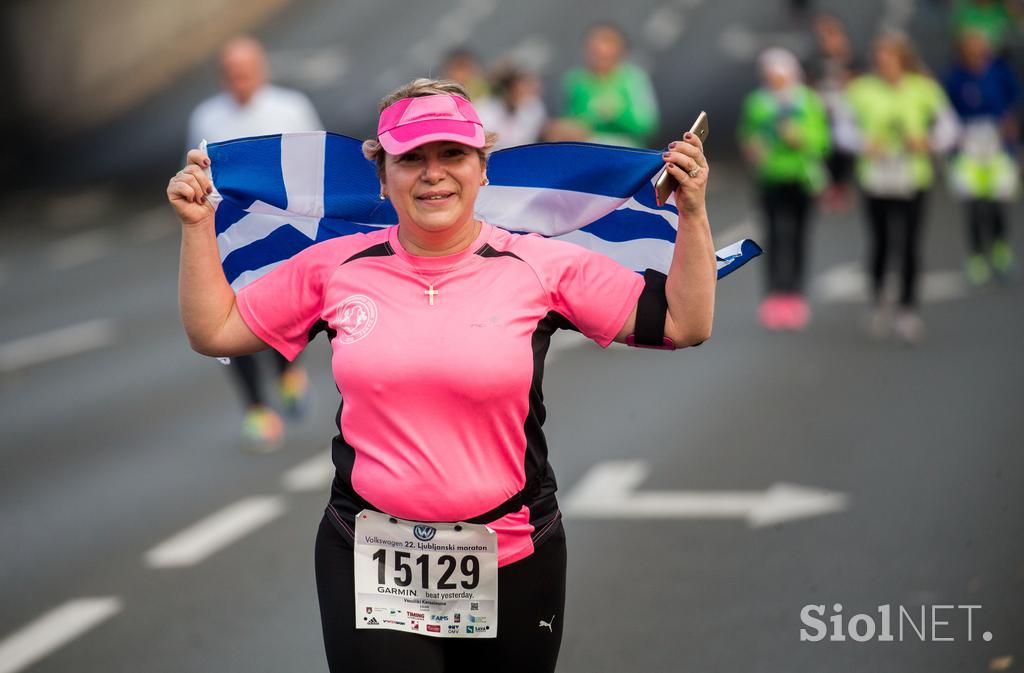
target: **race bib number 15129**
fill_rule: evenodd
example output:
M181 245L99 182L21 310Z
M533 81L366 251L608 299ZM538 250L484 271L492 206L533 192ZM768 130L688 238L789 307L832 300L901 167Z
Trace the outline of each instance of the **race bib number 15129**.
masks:
M486 526L462 523L426 523L401 520L378 512L365 510L357 515L354 551L356 603L356 627L362 629L389 629L437 637L492 638L497 636L497 535Z

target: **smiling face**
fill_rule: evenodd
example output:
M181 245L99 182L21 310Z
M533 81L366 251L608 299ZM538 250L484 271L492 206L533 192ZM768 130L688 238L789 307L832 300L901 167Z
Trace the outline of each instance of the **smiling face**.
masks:
M472 224L476 196L486 176L484 162L476 149L456 142L441 141L424 144L401 155L386 155L382 189L390 199L399 217L399 225L413 227L427 233L454 232Z

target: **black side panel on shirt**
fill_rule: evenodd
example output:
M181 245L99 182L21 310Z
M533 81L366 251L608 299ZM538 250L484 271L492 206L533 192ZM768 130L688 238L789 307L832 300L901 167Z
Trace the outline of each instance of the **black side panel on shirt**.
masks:
M336 330L330 328L328 323L324 320L318 320L311 328L308 333L307 338L309 342L312 342L315 337L321 332L326 332L328 336L329 340L333 340L337 334Z
M526 486L523 499L530 509L530 523L534 526L536 538L559 514L556 498L557 483L548 459L548 448L542 426L546 419L546 410L543 399L543 379L546 355L549 349L551 336L557 329L577 329L568 319L556 312L550 311L538 324L532 336L533 372L529 394L529 409L524 425L524 432L526 439L525 470Z
M330 505L341 518L354 529L355 516L363 509L380 510L359 495L351 484L355 458L355 448L345 440L341 426L341 418L344 405L344 399L339 405L336 422L339 432L332 440L332 461L336 469L332 487ZM344 534L349 535L348 531L340 530Z
M548 448L542 427L547 415L543 400L543 380L545 360L550 344L551 335L558 329L580 331L573 323L557 312L551 311L539 321L532 336L533 370L529 395L529 410L523 427L527 446L525 457L525 485L521 500L530 508L530 522L534 527L535 542L542 542L543 535L551 529L551 524L560 517L555 496L557 485L553 471L548 461ZM521 261L525 260L511 252L497 250L486 244L474 253L485 258L509 257Z

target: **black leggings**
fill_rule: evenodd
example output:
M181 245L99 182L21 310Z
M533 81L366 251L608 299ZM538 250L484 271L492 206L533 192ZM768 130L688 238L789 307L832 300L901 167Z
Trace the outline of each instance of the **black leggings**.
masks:
M833 150L826 159L826 165L830 175L832 184L837 185L847 185L850 181L854 171L855 161L854 156L840 150Z
M766 257L767 287L769 293L798 293L802 291L804 274L807 224L812 201L802 186L795 183L790 184L766 185L761 187L760 198L767 234L767 253Z
M263 354L255 354L232 357L228 366L234 376L244 400L247 406L262 405L266 403L264 394L260 383L259 368L259 357ZM267 359L272 361L277 375L283 374L291 365L287 359L275 350L271 349L267 354Z
M327 659L331 673L353 672L364 673L411 671L418 673L503 673L542 673L554 671L560 646L564 616L566 559L565 536L560 524L530 557L500 568L498 574L499 591L498 637L493 639L446 639L393 631L355 629L355 606L352 546L324 516L317 533L315 555L316 580Z
M983 254L989 251L994 242L1006 240L1005 207L1003 203L984 199L972 199L967 203L969 244L973 254Z
M905 308L913 308L917 302L917 288L920 270L920 246L924 209L924 192L919 192L909 198L888 198L866 197L870 243L868 264L871 283L872 298L877 305L881 300L891 247L899 246L901 289L898 303Z

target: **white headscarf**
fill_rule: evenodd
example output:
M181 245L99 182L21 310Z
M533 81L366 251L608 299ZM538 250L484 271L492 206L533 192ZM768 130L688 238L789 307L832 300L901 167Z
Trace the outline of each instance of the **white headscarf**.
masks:
M762 74L777 73L785 77L790 83L789 90L803 82L804 76L803 70L796 56L789 50L779 47L773 47L761 52L758 60Z

